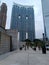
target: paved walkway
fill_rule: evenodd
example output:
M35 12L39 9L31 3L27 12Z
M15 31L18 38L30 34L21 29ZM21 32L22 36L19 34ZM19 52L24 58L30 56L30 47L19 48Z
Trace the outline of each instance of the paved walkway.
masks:
M48 50L47 54L42 54L42 52L37 50L38 51L34 51L30 48L31 49L24 51L26 50L18 51L19 52L16 51L2 55L0 55L0 65L49 65L49 52Z

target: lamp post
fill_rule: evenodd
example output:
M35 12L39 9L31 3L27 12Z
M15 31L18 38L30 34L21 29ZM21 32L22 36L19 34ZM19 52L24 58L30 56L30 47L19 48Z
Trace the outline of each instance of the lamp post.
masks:
M46 43L46 36L47 38L46 29L45 20L45 16L43 11L43 7L42 0L41 0L42 8L43 19L44 27L44 40Z

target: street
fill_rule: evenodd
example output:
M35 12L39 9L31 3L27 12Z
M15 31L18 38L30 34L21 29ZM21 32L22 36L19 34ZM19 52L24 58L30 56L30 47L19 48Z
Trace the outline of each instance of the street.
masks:
M36 51L35 51L30 48L30 49L25 51L24 49L20 51L21 50L16 51L18 50L11 52L7 53L2 55L0 55L0 65L49 65L49 51L47 51L47 54L42 54L42 52L38 50Z

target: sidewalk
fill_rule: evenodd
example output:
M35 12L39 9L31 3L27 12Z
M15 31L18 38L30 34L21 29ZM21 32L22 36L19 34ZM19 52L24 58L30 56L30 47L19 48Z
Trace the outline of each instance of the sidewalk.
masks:
M24 50L23 50L19 52L15 51L10 53L5 54L2 56L1 54L0 59L0 65L49 65L49 52L48 50L47 54L42 54L42 52L40 51L34 51L31 49L27 50L26 51ZM4 57L4 58L3 59L3 57Z

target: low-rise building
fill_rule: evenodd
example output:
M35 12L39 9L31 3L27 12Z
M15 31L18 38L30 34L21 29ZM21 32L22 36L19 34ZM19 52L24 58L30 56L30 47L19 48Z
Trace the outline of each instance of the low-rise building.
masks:
M0 27L0 54L2 54L10 51L10 37L6 32L6 30L2 27Z
M18 49L19 44L18 43L18 31L14 29L7 29L6 31L8 35L10 35L12 38L12 50L14 50Z

